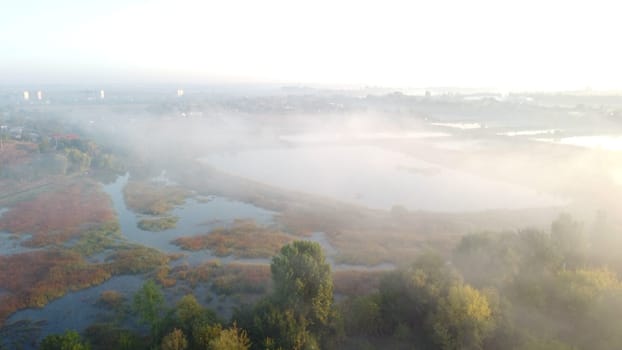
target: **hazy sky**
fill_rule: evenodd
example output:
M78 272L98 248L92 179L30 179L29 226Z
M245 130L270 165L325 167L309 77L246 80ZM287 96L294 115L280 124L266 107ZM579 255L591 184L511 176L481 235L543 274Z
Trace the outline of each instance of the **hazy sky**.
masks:
M413 87L452 86L546 89L565 88L622 89L622 57L620 7L615 1L509 1L495 0L362 1L226 0L216 1L184 0L167 1L123 0L90 1L86 0L1 0L0 23L0 83L122 82L127 81L189 82L206 83L225 80Z

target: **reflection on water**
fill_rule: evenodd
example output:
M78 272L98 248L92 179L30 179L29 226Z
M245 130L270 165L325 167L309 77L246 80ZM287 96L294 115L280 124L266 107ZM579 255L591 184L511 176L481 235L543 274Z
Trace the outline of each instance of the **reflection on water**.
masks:
M369 146L318 146L253 150L234 153L211 155L201 160L219 169L264 183L289 189L328 197L377 209L391 209L395 204L414 210L441 211L452 212L475 211L499 208L511 209L565 205L565 201L549 195L541 194L527 188L487 179L467 173L438 166L400 153ZM408 171L403 169L436 169L425 173Z
M412 139L446 137L451 136L450 134L441 132L417 131L419 132L363 132L343 133L339 132L331 133L307 133L279 136L280 140L297 143L334 143L352 141L379 140Z
M622 136L602 135L596 135L592 136L578 136L566 137L558 139L552 138L536 138L535 141L554 143L560 144L577 146L592 149L597 149L611 151L622 151Z
M158 249L167 252L182 252L180 248L170 243L170 241L181 236L193 235L207 232L216 227L229 225L236 219L254 219L258 224L267 225L273 223L273 212L245 203L216 196L210 196L208 201L198 201L194 199L188 199L184 205L172 209L171 215L178 217L179 219L175 228L159 232L150 232L141 230L137 226L138 221L149 216L135 214L127 208L123 195L123 190L129 178L129 173L108 185L104 186L104 190L111 198L118 217L121 230L124 236L133 242ZM215 257L208 252L204 251L192 253L182 251L193 256L192 261L199 261Z
M463 130L478 129L482 128L482 124L473 122L465 122L449 123L433 122L435 123L430 123L430 125L437 126L452 128L459 129Z
M140 287L144 281L143 276L118 276L112 278L100 285L86 289L70 293L47 304L44 308L38 309L27 309L19 311L9 317L6 324L10 325L25 320L47 320L40 329L33 329L34 336L42 338L50 334L55 334L62 333L66 330L73 330L82 331L95 322L102 321L102 315L106 310L96 304L102 292L108 290L115 290L122 293L127 299L131 301L131 297ZM30 349L27 345L24 349Z
M512 136L510 137L519 136L530 136L548 134L553 135L562 131L563 130L557 129L543 129L541 130L526 130L512 131L496 133L496 135L501 136Z
M29 234L20 234L18 235L4 232L0 232L0 255L7 255L19 253L23 253L38 250L41 248L32 248L21 245L33 237Z

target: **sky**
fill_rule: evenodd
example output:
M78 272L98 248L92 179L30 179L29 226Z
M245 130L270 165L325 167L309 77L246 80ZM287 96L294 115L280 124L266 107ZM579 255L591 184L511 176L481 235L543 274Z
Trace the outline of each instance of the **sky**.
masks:
M161 82L180 83L243 82L352 86L418 87L445 86L531 90L580 89L622 90L622 47L619 36L622 30L618 6L615 1L478 0L462 1L436 0L421 1L281 0L242 1L178 0L173 1L125 0L92 1L88 0L0 0L0 84Z

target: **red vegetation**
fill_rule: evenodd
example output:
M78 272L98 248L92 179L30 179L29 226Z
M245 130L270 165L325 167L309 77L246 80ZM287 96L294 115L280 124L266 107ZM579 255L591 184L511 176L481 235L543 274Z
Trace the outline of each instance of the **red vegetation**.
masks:
M100 293L99 303L108 307L115 309L121 307L125 300L125 298L120 292L113 290L107 290Z
M110 201L106 194L100 191L95 183L82 182L65 186L53 192L44 192L34 199L22 202L13 207L0 218L0 230L21 234L33 234L32 238L26 241L26 245L38 247L65 242L78 234L84 229L91 225L102 224L114 220L115 215L110 205Z
M226 294L246 293L253 294L259 294L266 293L271 284L271 273L269 265L259 264L231 263L216 271L212 280L214 289L219 293Z
M205 249L213 250L217 256L224 256L233 255L237 257L248 258L268 258L276 254L282 246L294 240L293 236L256 225L252 220L236 220L231 228L217 228L207 234L185 237L179 237L172 242L183 249L195 251Z
M211 282L216 292L223 294L234 294L238 293L255 294L261 294L267 292L271 284L271 275L270 266L266 264L257 264L231 263L226 265L222 265L216 260L212 260L199 265L195 267L184 265L176 267L171 271L172 276L180 280L185 280L194 288L199 283L206 283Z
M133 274L149 272L168 264L170 260L169 256L156 249L137 245L135 246L122 247L116 251L107 258L106 269L115 275L124 274Z
M30 161L33 153L39 150L36 144L28 142L8 142L4 141L3 144L2 149L0 149L0 163L4 166L11 166L26 163Z
M89 264L78 254L64 251L36 251L32 252L4 256L0 256L0 285L5 293L0 296L0 325L11 314L21 308L34 307L42 307L52 300L60 297L69 291L81 289L100 284L111 277L110 273L100 266Z
M194 267L187 265L182 265L174 267L171 272L177 279L186 281L194 288L199 283L203 283L208 282L213 273L216 269L223 268L218 260L211 260Z

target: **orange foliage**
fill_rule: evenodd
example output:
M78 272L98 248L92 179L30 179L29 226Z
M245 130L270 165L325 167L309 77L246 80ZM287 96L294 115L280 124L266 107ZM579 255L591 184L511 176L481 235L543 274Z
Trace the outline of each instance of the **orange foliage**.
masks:
M51 244L57 244L67 241L78 234L90 225L102 224L114 220L115 215L110 205L110 201L106 194L100 191L95 183L88 182L82 182L68 185L54 192L44 192L34 199L19 203L3 215L0 219L0 230L23 234L32 233L32 238L24 243L29 246L39 247Z
M123 295L119 292L114 290L105 290L107 291L103 291L100 295L99 302L102 304L115 309L120 307L123 303L125 299Z
M190 267L189 265L184 265L178 266L173 268L172 272L177 279L186 281L194 288L199 283L203 283L207 282L212 275L213 271L221 267L219 260L211 260L194 267Z
M52 300L60 297L69 291L81 289L99 284L111 277L110 273L100 266L88 264L79 254L65 251L36 251L25 253L4 256L0 256L0 285L7 293L0 298L0 324L11 314L19 309L29 307L42 307Z
M211 282L213 287L217 292L226 294L241 293L259 294L264 293L270 288L271 282L271 275L270 266L266 264L257 264L231 263L226 265L222 265L216 260L212 260L194 267L184 265L175 267L171 272L174 277L180 280L185 280L194 288L199 283L206 283Z
M131 246L120 248L108 257L106 265L107 270L116 275L119 274L133 274L149 272L168 264L170 260L168 256L157 249L141 246Z
M157 269L155 273L155 277L156 281L164 287L167 288L175 286L177 281L176 279L170 277L170 267L168 266L161 266L161 267Z
M38 151L38 147L35 143L25 142L4 141L2 149L0 149L0 164L11 166L22 164L26 163L31 160L32 156L34 152Z
M179 237L172 242L184 249L194 251L204 249L212 249L217 256L224 256L233 255L237 257L248 258L267 258L276 254L282 246L294 240L292 236L257 225L251 220L236 220L231 228L217 228L206 234L187 237Z

